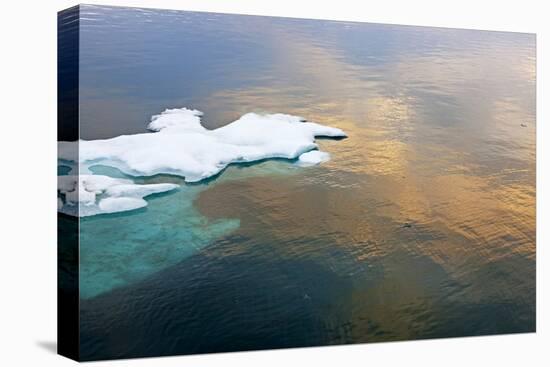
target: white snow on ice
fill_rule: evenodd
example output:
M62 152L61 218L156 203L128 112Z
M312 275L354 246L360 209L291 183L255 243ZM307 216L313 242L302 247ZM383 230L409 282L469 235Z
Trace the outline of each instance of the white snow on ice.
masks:
M58 156L61 161L76 163L73 158L78 156L81 175L78 192L67 190L63 191L67 200L60 211L82 216L136 209L146 205L143 197L152 193L172 190L174 185L135 185L129 180L112 179L106 176L88 175L90 166L104 165L116 168L129 176L151 176L159 174L169 174L181 176L188 182L196 182L216 175L231 163L251 162L271 158L298 159L298 164L305 166L319 164L331 158L329 154L318 150L314 137L347 137L343 130L307 121L301 117L283 114L264 114L248 113L232 123L214 130L205 129L201 123L202 111L183 108L169 109L153 117L147 128L153 133L124 135L109 139L59 143ZM79 215L69 207L77 202L82 206ZM105 197L97 198L98 193L102 193Z
M142 185L135 184L130 180L113 178L102 175L81 175L78 177L74 175L68 175L64 176L58 176L58 189L61 194L64 194L64 199L58 197L58 211L69 215L82 217L106 213L111 213L127 211L137 209L146 206L147 202L142 198L148 195L170 191L176 189L179 185L166 183Z
M299 156L298 163L303 166L305 166L316 165L326 161L330 160L330 154L328 153L316 150L314 150L304 153Z
M156 132L120 136L104 140L80 141L79 148L80 165L87 167L97 164L112 166L131 176L150 176L158 174L172 174L184 177L186 182L196 182L215 175L231 163L250 162L270 158L280 158L295 159L304 153L318 148L314 137L346 137L345 133L340 129L321 125L313 122L307 122L300 117L282 114L273 114L261 115L254 113L245 114L239 119L223 127L213 130L208 130L201 125L202 111L183 109L169 109L153 117L148 129ZM74 144L62 142L59 147L59 158L70 161L74 156Z

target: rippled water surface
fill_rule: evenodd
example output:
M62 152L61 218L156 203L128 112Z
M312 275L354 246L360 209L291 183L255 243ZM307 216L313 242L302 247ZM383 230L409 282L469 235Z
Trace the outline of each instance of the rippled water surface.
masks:
M151 116L171 107L188 107L204 111L204 125L211 129L225 125L247 112L283 112L344 129L350 138L318 141L333 159L317 167L301 167L283 159L230 167L222 175L201 184L187 185L176 177L139 178L144 182L175 182L183 184L178 191L149 199L149 207L124 214L104 215L81 219L81 354L86 359L209 352L524 332L535 331L535 36L524 34L154 10L81 6L80 63L81 135L88 140L143 132ZM121 174L98 166L95 171Z

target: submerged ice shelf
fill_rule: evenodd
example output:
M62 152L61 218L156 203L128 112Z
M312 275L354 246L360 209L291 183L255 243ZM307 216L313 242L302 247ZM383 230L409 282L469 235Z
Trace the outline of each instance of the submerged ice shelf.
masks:
M147 127L152 133L124 135L109 139L59 143L59 159L75 166L74 157L79 156L80 172L87 173L77 186L74 177L72 186L68 183L71 179L62 179L60 190L64 197L57 201L61 211L69 215L84 216L136 209L146 205L143 197L151 194L173 190L177 184L136 185L129 181L117 182L87 174L93 165L103 165L115 168L130 176L153 176L159 174L179 175L187 182L197 182L218 174L230 164L251 162L272 158L298 159L300 165L315 165L330 159L330 154L317 150L316 137L342 138L347 136L342 130L307 121L301 117L283 114L264 114L248 113L232 123L214 130L205 129L201 123L202 112L186 108L168 109L153 118ZM79 211L71 209L78 202L83 209ZM93 181L105 184L98 189Z
M190 185L181 190L175 190L169 195L158 196L152 200L148 200L147 210L133 212L133 215L97 215L80 218L79 247L80 262L79 291L81 299L89 299L118 288L134 284L195 254L219 239L229 235L240 227L240 218L210 218L203 215L194 204L195 200L207 187L202 185Z

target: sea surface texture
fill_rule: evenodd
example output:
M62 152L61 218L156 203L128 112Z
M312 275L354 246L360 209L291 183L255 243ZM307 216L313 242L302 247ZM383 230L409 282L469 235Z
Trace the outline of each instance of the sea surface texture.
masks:
M252 164L233 164L216 177L190 184L177 176L131 177L136 184L176 183L179 189L147 198L148 206L134 211L80 218L80 330L81 356L85 360L422 339L535 331L535 35L528 34L126 8L83 5L80 9L80 137L89 141L145 132L151 117L169 108L187 107L204 111L203 125L210 129L221 127L250 112L297 115L345 131L348 139L317 141L331 159L316 166L300 166L296 161L275 159ZM92 166L93 173L128 179L113 167Z

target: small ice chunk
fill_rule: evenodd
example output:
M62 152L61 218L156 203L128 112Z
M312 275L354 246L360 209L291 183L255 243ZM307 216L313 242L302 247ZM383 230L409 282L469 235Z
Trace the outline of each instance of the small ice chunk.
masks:
M100 201L98 205L102 213L111 213L127 211L138 209L147 206L147 203L144 199L131 197L108 197Z
M134 184L131 180L115 178L102 175L82 175L78 176L70 175L58 176L58 190L62 197L58 197L58 211L70 215L83 217L105 213L111 213L132 210L146 206L147 202L142 198L148 195L170 191L176 189L179 185L166 183L142 185Z
M312 165L316 165L326 161L330 160L330 154L328 153L316 150L313 150L308 152L304 153L299 156L298 163L301 165L307 166Z
M154 115L147 127L148 130L156 132L160 131L166 128L181 128L188 131L191 130L203 131L207 130L201 125L201 117L203 114L201 111L184 108L179 109L167 109L159 115Z

